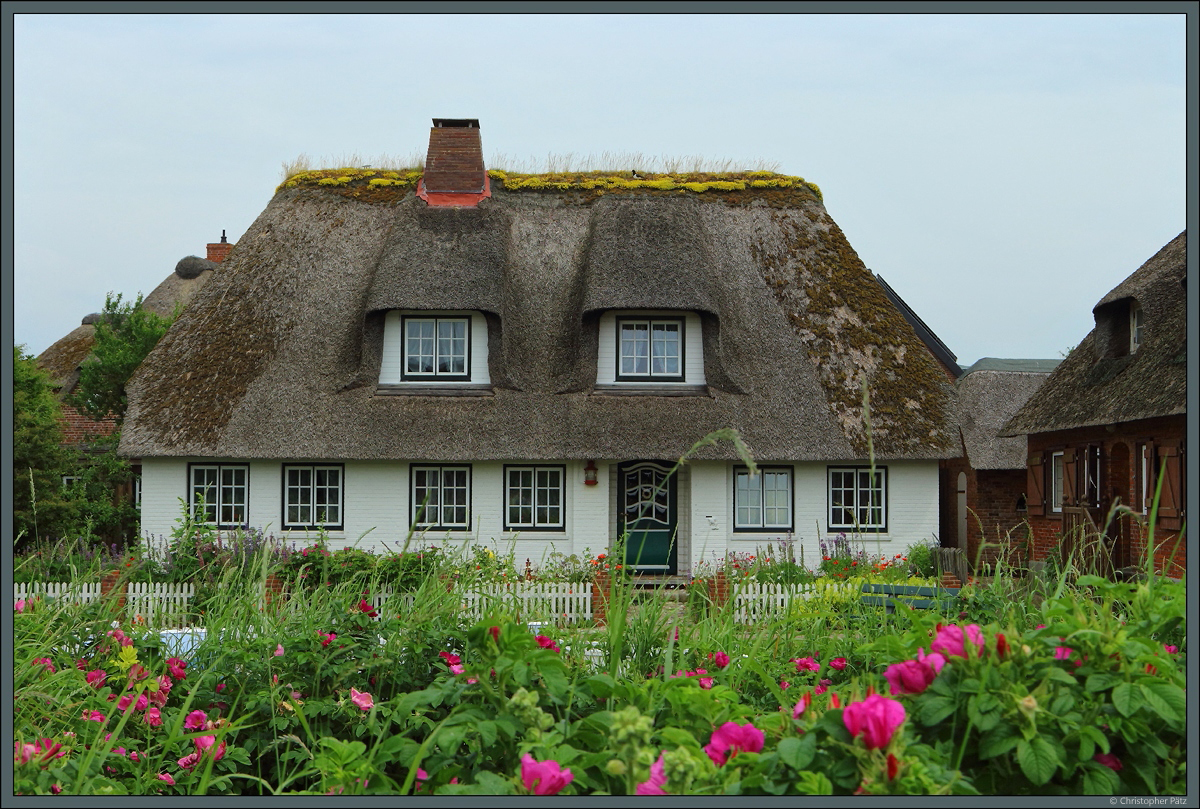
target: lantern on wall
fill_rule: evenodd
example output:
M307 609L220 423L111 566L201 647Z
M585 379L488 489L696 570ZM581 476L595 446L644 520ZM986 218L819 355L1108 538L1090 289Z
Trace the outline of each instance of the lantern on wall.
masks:
M585 485L592 486L597 485L597 474L598 470L593 460L588 460L584 468Z

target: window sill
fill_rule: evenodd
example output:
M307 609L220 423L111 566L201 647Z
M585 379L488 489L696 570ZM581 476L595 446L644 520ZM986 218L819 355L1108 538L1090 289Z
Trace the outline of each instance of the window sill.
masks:
M622 396L701 396L713 399L713 395L707 385L696 385L669 383L650 384L646 383L622 383L616 384L594 385L591 395Z
M378 384L375 395L386 396L493 396L494 392L491 384L452 383L434 384Z

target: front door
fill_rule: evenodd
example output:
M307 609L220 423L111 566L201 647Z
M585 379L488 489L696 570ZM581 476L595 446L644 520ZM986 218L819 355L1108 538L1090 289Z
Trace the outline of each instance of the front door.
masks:
M677 524L676 493L676 477L671 474L672 465L651 461L622 463L618 469L618 534L626 534L625 565L638 571L674 574L677 570L677 549L675 539Z

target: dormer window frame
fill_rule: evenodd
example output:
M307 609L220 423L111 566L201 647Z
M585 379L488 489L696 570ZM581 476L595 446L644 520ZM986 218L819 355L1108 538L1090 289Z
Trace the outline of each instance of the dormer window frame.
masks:
M616 343L615 359L616 371L615 378L616 382L686 383L687 334L684 313L654 315L620 314L616 317L615 339ZM626 333L626 327L645 324L646 337L644 341L633 335L632 340ZM673 360L678 371L655 370L656 350L660 352L657 357L666 365L668 361ZM675 331L676 340L655 339L656 330L665 335ZM637 373L636 362L645 359L645 373ZM677 352L673 354L665 352L671 341L677 345ZM622 372L627 366L627 360L632 360L635 364L633 372ZM645 342L645 355L639 353L639 344Z
M1137 300L1131 300L1129 307L1129 333L1130 337L1129 348L1130 354L1136 353L1144 340L1144 311L1142 306Z
M401 356L400 379L405 382L421 382L434 383L471 381L472 338L472 317L471 313L455 314L429 314L401 314ZM444 371L440 368L443 358L444 341L454 342L460 340L464 343L462 354L450 350L449 355L450 359L461 358L462 372L451 370ZM461 338L452 334L446 338L442 336L442 324L463 323L463 334ZM431 357L431 371L410 370L411 361L414 356L418 358ZM432 324L432 335L410 335L410 325ZM425 352L425 341L429 341L430 354ZM415 348L418 353L413 354L414 340L418 343Z

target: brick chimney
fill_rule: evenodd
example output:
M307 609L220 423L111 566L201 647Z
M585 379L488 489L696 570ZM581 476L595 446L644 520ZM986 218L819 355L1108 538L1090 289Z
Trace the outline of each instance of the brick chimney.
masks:
M490 184L483 162L479 123L477 119L445 119L435 118L431 129L424 173L417 194L431 206L474 207L483 199L490 196Z
M207 259L215 263L221 263L233 249L234 245L227 242L225 231L223 228L220 243L207 243Z

